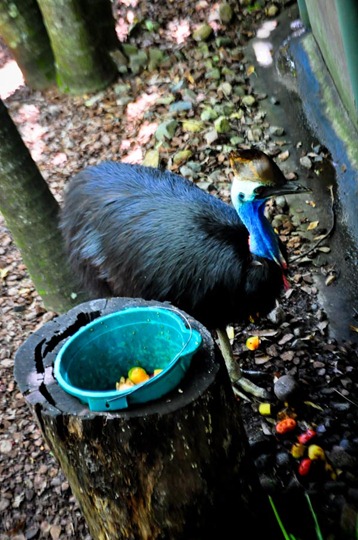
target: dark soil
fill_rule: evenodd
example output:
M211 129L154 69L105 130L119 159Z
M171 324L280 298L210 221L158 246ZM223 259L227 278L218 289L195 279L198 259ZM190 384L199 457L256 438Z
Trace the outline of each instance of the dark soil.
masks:
M142 162L149 151L158 147L154 133L160 123L173 117L180 121L175 135L161 144L158 151L161 164L192 179L215 196L228 200L230 170L227 158L228 150L238 144L247 147L254 145L274 156L287 177L307 180L307 172L297 163L288 166L287 156L295 142L272 128L266 119L265 106L271 97L255 91L255 68L246 59L245 48L262 22L275 19L283 5L263 2L258 10L249 2L234 3L235 18L226 26L218 20L216 3L196 2L142 2L134 9L118 2L117 18L119 35L140 47L161 47L171 59L152 71L128 72L106 90L94 96L74 97L59 95L54 88L40 94L23 85L4 100L33 157L60 204L67 179L84 166L108 159ZM329 237L315 249L318 238L328 232L307 218L305 207L314 208L313 197L288 207L285 200L272 201L268 209L282 240L286 243L291 262L288 276L291 287L282 297L275 316L243 327L235 326L234 349L247 377L268 391L268 400L238 397L255 464L263 486L274 502L288 532L303 540L317 539L313 515L317 517L324 540L349 540L357 538L358 486L358 407L357 344L330 338L330 323L320 302L316 276L323 277L323 287L332 286L340 276L329 257ZM7 228L1 218L0 276L1 280L0 365L1 404L0 411L0 488L0 540L41 538L90 540L86 525L67 481L43 440L39 429L14 381L13 368L15 352L30 334L57 314L46 311ZM185 131L182 120L199 120L203 109L216 106L228 114L231 130L215 136L211 120L198 132ZM214 29L213 37L205 44L195 42L190 35L196 24L209 22ZM290 375L297 383L292 393L277 399L275 382L283 375ZM313 460L306 476L299 473L301 459L306 458L310 444L319 445L322 459ZM295 459L290 451L298 436L310 429L316 434L303 448L304 456ZM325 149L316 148L311 156L314 170L318 171L331 158ZM284 417L295 418L297 425L294 431L278 435L275 424ZM193 103L190 111L171 113L168 97ZM254 335L260 336L260 347L254 351L247 350L246 339ZM184 148L192 152L188 162L179 162L173 157ZM257 410L263 401L271 402L271 415L263 415ZM11 58L3 46L0 50L0 68ZM148 20L158 22L159 29L142 31ZM310 513L306 493L315 511ZM253 96L253 102L243 100L243 96Z

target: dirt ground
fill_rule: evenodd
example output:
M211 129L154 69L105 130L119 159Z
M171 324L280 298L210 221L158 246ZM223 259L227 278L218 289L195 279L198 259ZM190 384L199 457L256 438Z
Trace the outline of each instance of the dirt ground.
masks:
M288 178L307 179L306 171L319 171L332 158L324 147L302 148L300 157L309 159L288 167L287 159L293 146L289 135L266 120L265 106L272 96L255 91L255 68L246 57L245 48L265 21L273 22L283 6L278 3L262 2L266 9L256 9L248 2L235 3L233 19L224 25L218 15L218 4L211 2L142 2L134 9L129 1L118 4L116 14L118 36L142 48L160 47L169 58L155 69L123 74L110 87L94 96L72 97L58 94L54 88L40 94L21 84L12 94L4 83L10 81L10 71L0 71L0 90L10 113L40 170L61 205L63 187L71 176L84 166L110 159L141 163L149 158L152 150L163 166L190 178L216 196L229 202L230 170L227 157L229 150L237 145L248 147L255 145L273 156ZM301 196L295 203L281 199L270 202L268 211L281 238L286 244L291 262L288 276L291 287L280 299L280 307L271 317L246 327L234 326L234 348L247 377L266 389L269 395L267 400L238 397L254 460L262 485L275 502L287 530L298 539L309 540L317 538L313 519L304 495L308 493L325 540L344 540L356 538L358 503L358 406L357 347L353 340L338 341L330 337L328 318L320 302L315 276L323 276L323 286L332 286L339 277L329 258L330 245L328 232L316 220L307 218L304 207L315 208L314 197ZM42 538L91 540L86 525L67 481L43 440L41 433L14 379L14 354L30 334L57 315L45 309L4 221L0 216L0 272L2 292L0 300L1 319L0 324L0 477L0 540ZM289 375L295 382L294 391L278 398L279 387L274 383L283 375ZM193 40L193 31L204 22L213 28L212 36L205 42ZM170 137L158 138L158 128L173 118L178 122L175 133ZM294 431L278 434L276 424L288 416L298 422ZM303 444L301 457L292 456L292 448L308 430L314 431L313 438ZM305 470L302 464L314 442L321 450L320 459L314 459ZM214 128L215 115L228 118L230 128L221 132ZM260 336L260 347L253 352L246 347L246 339L254 335ZM10 56L3 45L0 49L0 68L9 67ZM271 403L271 413L263 416L258 409L263 400Z

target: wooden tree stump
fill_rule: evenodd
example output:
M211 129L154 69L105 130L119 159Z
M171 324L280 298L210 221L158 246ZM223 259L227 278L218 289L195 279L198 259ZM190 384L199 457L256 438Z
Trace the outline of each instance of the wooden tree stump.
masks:
M45 440L58 461L82 510L92 536L94 540L143 539L197 540L211 538L223 538L224 531L235 530L228 538L247 538L247 527L252 538L263 534L270 539L270 514L266 513L268 507L248 455L247 440L241 420L239 406L234 396L224 362L210 334L201 324L189 317L191 324L202 334L203 346L194 357L190 368L179 387L159 400L124 410L112 412L92 412L77 399L62 390L53 377L53 364L58 351L66 339L95 318L129 307L145 305L165 307L169 304L133 299L116 299L88 301L46 324L27 339L17 352L15 360L15 377L21 391L38 421Z

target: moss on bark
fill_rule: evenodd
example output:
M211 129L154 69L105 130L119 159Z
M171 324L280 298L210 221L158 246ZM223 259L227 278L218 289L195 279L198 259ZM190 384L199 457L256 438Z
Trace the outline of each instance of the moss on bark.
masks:
M41 90L50 86L55 83L55 73L54 58L50 43L40 10L36 0L1 0L0 5L0 34L6 44L11 51L23 74L24 78L28 85L35 89Z
M60 313L64 312L85 299L85 296L78 293L77 285L69 268L63 246L62 237L58 227L58 218L59 206L22 140L4 104L0 100L0 210L15 242L20 251L37 291L43 299L44 304L47 309Z
M97 11L86 9L87 3L83 0L38 0L39 5L42 12L55 57L57 77L57 84L62 92L73 94L78 94L94 92L106 87L117 76L117 69L109 54L108 48L104 47L104 40L99 40L99 34L96 30L98 21L92 19L96 16Z

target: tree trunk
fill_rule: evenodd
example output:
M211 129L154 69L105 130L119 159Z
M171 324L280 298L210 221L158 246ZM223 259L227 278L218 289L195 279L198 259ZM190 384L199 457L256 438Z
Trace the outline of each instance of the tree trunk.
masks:
M93 540L203 540L207 538L277 538L278 530L272 536L273 526L267 503L248 455L248 444L241 420L239 405L235 399L223 359L210 334L201 324L186 315L193 327L202 334L203 345L193 358L189 370L177 389L157 400L120 411L92 412L75 398L64 393L52 376L52 368L56 354L67 337L99 316L130 307L146 305L165 307L170 304L123 298L86 302L46 325L30 337L17 352L15 360L15 378L38 421L45 439L61 466L81 507Z
M46 308L59 313L66 311L85 298L78 294L77 286L67 264L67 259L64 253L62 237L58 227L58 218L59 206L48 187L20 136L3 102L0 99L0 210L27 267L33 282L37 291L42 298Z
M41 90L55 84L55 75L54 58L49 39L44 25L42 16L36 0L1 0L0 5L0 34L7 46L12 51L13 55L23 74L25 80L31 88Z
M80 0L37 0L40 7L55 56L57 76L57 83L60 90L65 93L78 94L97 91L105 87L112 82L117 74L117 69L107 50L102 46L103 42L99 40L97 31L92 31L99 20L91 20L91 15L94 16L95 11L85 9L87 2ZM103 4L107 4L109 0L102 0ZM104 14L108 14L107 8Z

